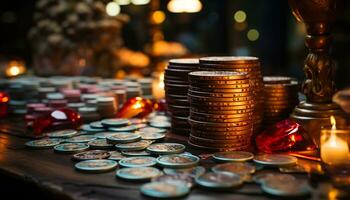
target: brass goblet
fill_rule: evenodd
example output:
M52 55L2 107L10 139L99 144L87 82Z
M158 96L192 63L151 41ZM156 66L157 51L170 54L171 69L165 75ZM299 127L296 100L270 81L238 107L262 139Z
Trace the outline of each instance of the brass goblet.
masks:
M338 2L337 0L288 0L294 16L297 20L305 24L307 32L305 43L309 51L304 63L304 70L306 79L302 85L302 91L306 96L306 101L299 104L290 117L301 124L309 133L316 145L319 144L320 127L329 125L329 120L330 116L338 116L338 118L345 118L344 112L335 104L332 103L332 97L336 90L334 81L335 67L335 63L332 59L330 53L330 48L332 40L331 31L332 25L336 17Z

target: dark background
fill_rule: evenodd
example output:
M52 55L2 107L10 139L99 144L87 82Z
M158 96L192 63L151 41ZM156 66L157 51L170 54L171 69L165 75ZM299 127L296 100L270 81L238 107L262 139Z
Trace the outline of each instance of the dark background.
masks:
M162 26L167 41L178 41L182 43L193 53L201 55L254 55L262 59L264 75L288 75L303 79L302 65L306 52L304 45L304 33L302 29L302 25L298 24L292 16L286 0L201 0L203 7L201 13L191 14L177 14L171 13L165 8L169 0L161 0L161 8L166 14L166 19ZM24 59L30 67L32 61L30 42L27 38L27 32L32 25L35 0L0 0L0 59L17 58ZM344 1L343 10L339 12L337 21L334 26L334 44L332 53L337 62L337 77L336 81L339 88L350 86L350 59L348 50L350 45L350 16L349 1ZM122 7L122 12L130 15L131 21L125 26L123 31L125 44L129 49L142 50L149 38L145 30L147 23L145 19L149 6L137 6L131 5ZM238 10L244 10L247 15L247 27L242 31L235 30L234 13ZM253 42L248 40L246 35L248 30L254 28L260 32L259 40Z

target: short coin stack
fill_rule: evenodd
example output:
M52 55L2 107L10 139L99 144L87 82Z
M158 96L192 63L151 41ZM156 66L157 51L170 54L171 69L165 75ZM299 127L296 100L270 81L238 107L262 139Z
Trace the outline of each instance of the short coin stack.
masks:
M200 70L211 71L227 71L244 72L248 73L248 75L251 85L254 101L252 105L254 105L254 111L253 120L254 124L253 128L254 134L258 134L261 129L263 116L263 101L264 103L263 94L263 83L261 70L259 58L255 57L247 57L233 56L231 57L208 57L200 58Z
M169 61L169 65L165 71L165 75L164 79L166 99L168 107L169 112L171 113L172 133L176 134L187 135L190 133L190 126L188 123L187 119L189 115L190 109L187 95L188 91L189 84L188 79L188 73L194 71L198 71L199 59L173 59Z
M190 105L190 113L189 122L191 125L191 133L189 139L189 145L203 149L217 151L226 151L243 150L249 148L253 129L253 122L252 118L253 112L253 95L250 88L248 73L221 71L198 71L189 73L189 78L190 86L188 94Z
M264 108L265 106L264 117L264 126L274 125L273 124L284 119L288 118L292 112L294 108L298 103L298 96L299 86L298 82L294 79L290 77L282 77L274 76L276 77L269 76L271 77L264 77L264 91L265 103Z

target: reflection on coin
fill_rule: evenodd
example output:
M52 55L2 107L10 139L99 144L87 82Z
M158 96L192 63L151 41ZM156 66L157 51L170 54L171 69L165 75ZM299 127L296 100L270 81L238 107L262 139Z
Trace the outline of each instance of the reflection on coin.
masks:
M254 155L253 154L249 152L239 151L234 151L232 152L220 152L213 154L213 158L218 161L227 162L240 162L247 161L253 159Z
M102 121L94 121L96 122L92 122L88 125L90 125L90 127L97 129L104 129L104 127L101 122Z
M61 144L54 146L54 148L55 152L62 153L74 153L83 151L89 148L89 145L85 143L63 143L65 144Z
M100 139L106 139L107 137L112 135L116 133L114 132L98 132L100 133L96 133L95 136Z
M253 176L253 181L259 184L263 184L267 181L271 179L275 180L279 180L287 182L290 181L294 181L296 178L293 176L285 174L269 173L265 173L263 174L258 174Z
M132 151L122 151L121 154L125 156L150 156L151 154L144 150L134 150Z
M255 166L252 165L248 163L242 162L237 162L233 163L230 163L220 164L213 167L212 166L212 171L217 172L228 172L240 175L251 174L255 173L256 169Z
M152 122L151 121L150 126L157 128L166 129L171 127L171 123L167 121L160 121L158 122Z
M89 145L91 149L108 149L113 148L113 144L111 144L107 143L107 140L105 139L97 139L93 140L89 142L88 141L88 145Z
M32 148L39 148L37 149L49 148L53 147L61 143L61 140L59 139L51 139L48 138L44 139L30 141L25 143L26 146Z
M136 156L134 157L130 157L122 159L119 161L119 165L123 167L131 167L129 168L138 167L148 167L153 166L157 164L157 162L156 158L148 156Z
M189 174L181 173L183 174L168 175L164 175L156 177L151 180L153 182L178 182L184 185L185 185L190 188L193 187L194 183L194 179Z
M180 169L164 168L164 173L170 175L183 174L187 174L192 177L194 178L200 176L204 174L206 170L205 169L204 167L200 166L195 166L197 167L190 168Z
M189 193L190 189L186 185L181 183L182 182L172 182L169 181L165 182L153 182L145 184L141 187L141 193L147 196L154 198L173 198L180 197L184 196Z
M307 171L303 166L299 165L294 165L292 166L280 167L279 170L280 172L285 173L307 173Z
M126 143L135 142L141 139L141 136L138 134L133 133L129 132L117 132L107 137L106 138L108 143L114 144L121 143Z
M185 150L185 146L181 144L175 143L155 143L157 144L153 144L148 147L147 146L147 151L153 154L163 155L168 154L172 154L181 153Z
M81 136L77 136L66 139L65 142L76 143L84 143L97 139L97 137L92 135L79 135Z
M260 164L270 166L276 166L291 165L295 164L297 162L297 158L293 157L293 156L278 154L258 154L260 155L256 155L253 160L257 163Z
M117 162L112 160L105 160L101 159L103 160L87 160L79 162L75 164L75 168L78 170L88 172L94 172L96 173L110 171L116 168L117 166Z
M140 128L138 131L141 133L164 133L168 130L159 128L151 127L146 127L144 128Z
M121 118L117 118L113 119L105 119L101 121L101 123L103 126L112 127L117 127L124 126L130 123L131 122L127 119Z
M81 130L85 131L89 133L96 133L105 131L105 130L104 128L98 129L90 127L90 125L88 124L84 124L81 128Z
M244 182L243 181L240 176L231 173L219 172L221 173L213 172L209 172L200 176L195 179L197 184L204 187L208 188L221 189L225 189L235 187L240 185Z
M262 185L262 190L267 193L272 195L279 196L285 196L289 197L296 196L302 196L309 195L311 192L311 188L308 183L304 180L295 180L286 182L286 181L270 179L263 184Z
M73 136L77 134L77 131L72 129L67 129L69 130L61 130L47 133L47 136L51 138L68 138Z
M90 160L101 159L105 159L109 157L110 155L107 151L99 150L89 150L91 151L87 151L79 153L73 155L73 159L76 160Z
M138 133L140 134L142 139L145 140L160 140L164 138L165 138L165 134L163 133L159 133L143 132Z
M153 141L149 140L143 140L136 142L126 143L116 144L115 147L119 150L123 151L140 150L146 149L150 144L152 144Z
M157 162L160 166L168 168L188 168L197 165L200 159L196 156L192 155L178 154L174 154L170 155L164 155L157 158Z
M125 158L127 158L119 152L117 151L109 151L110 155L111 156L107 159L112 160L118 161Z
M109 131L118 132L132 132L137 130L138 129L140 128L136 125L128 125L130 126L116 127L109 127L108 129Z
M159 169L152 167L137 167L133 168L126 168L118 169L116 173L116 176L123 179L133 181L146 181L151 179L152 178L162 175L162 173Z

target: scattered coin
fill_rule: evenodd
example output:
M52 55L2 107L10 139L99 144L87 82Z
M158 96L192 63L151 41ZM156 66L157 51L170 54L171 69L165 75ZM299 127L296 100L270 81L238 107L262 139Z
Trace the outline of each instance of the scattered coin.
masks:
M259 184L263 184L267 181L271 179L284 181L286 182L290 181L294 181L296 178L294 176L286 174L268 173L264 173L262 174L258 174L253 176L253 181Z
M121 154L125 156L150 156L151 154L144 150L134 150L136 151L132 150L134 151L122 151Z
M108 127L119 127L124 126L129 124L131 122L127 119L121 118L116 118L114 119L105 119L101 121L102 125Z
M110 171L116 168L117 166L117 162L112 160L108 160L103 159L99 160L89 160L81 161L75 164L75 168L80 171L96 173L98 173Z
M110 155L111 156L107 159L112 160L118 161L125 158L127 158L119 152L117 151L109 151Z
M188 168L196 166L199 162L200 160L197 156L191 155L177 154L173 154L171 155L164 155L157 158L157 162L160 166L168 168Z
M280 167L279 170L280 172L285 173L307 173L307 171L303 166L299 165L294 165L292 166Z
M110 149L114 147L114 145L112 144L107 143L107 140L105 139L94 139L96 140L89 141L88 144L89 145L91 149Z
M153 178L152 179L151 181L154 182L178 182L185 185L190 188L192 188L194 184L194 178L188 174L182 173L182 174L164 175Z
M93 128L88 124L84 124L81 128L81 130L85 131L89 133L96 133L105 131L105 130L104 128L100 129Z
M131 132L135 131L139 129L139 126L135 125L128 125L130 126L116 127L109 127L108 129L109 131L118 132Z
M138 133L140 134L142 139L145 140L159 140L164 139L166 135L163 133L159 133L143 132Z
M140 128L138 131L141 133L164 133L168 130L165 129L152 127L143 127L145 128Z
M65 144L61 144L54 146L54 148L55 152L62 153L75 153L83 151L89 148L89 145L85 143L63 143Z
M129 132L117 132L107 137L106 138L108 143L115 144L122 143L126 143L135 142L139 140L141 140L141 136L138 134L133 133Z
M228 172L233 173L239 175L253 174L256 170L255 166L251 165L250 163L240 162L236 162L234 163L230 163L220 164L213 167L212 166L212 171L217 172Z
M270 179L263 184L262 185L262 190L267 193L272 195L279 196L290 197L301 196L305 196L310 194L311 192L311 188L308 183L304 180L295 180L286 182L286 181Z
M47 133L47 136L51 138L67 138L72 137L77 134L77 131L72 129L67 129L69 130L61 130Z
M153 144L148 147L147 146L147 151L153 154L161 155L170 154L174 154L181 153L185 150L185 146L181 144L175 143L157 143Z
M134 157L130 157L122 159L119 161L119 165L123 167L127 167L131 168L136 167L148 167L153 166L157 164L157 162L156 158L148 156L136 156Z
M171 123L167 121L161 121L157 122L152 122L151 121L150 126L157 128L159 128L166 129L171 127Z
M102 121L94 121L96 122L92 122L89 124L91 128L100 129L104 129L104 127L101 122Z
M250 160L254 158L254 156L253 154L249 152L239 151L234 151L232 152L221 152L213 154L213 158L217 161L224 162L242 162Z
M116 133L114 132L98 132L100 133L96 133L95 136L100 139L105 139L110 136Z
M197 184L203 187L215 189L226 189L235 187L240 185L244 182L243 181L240 176L231 173L219 172L221 173L213 172L208 172L198 177L195 180Z
M162 173L159 169L152 167L136 167L134 168L126 168L118 169L116 173L116 176L119 178L131 181L146 181L158 176L162 175Z
M83 160L90 160L105 159L109 157L110 155L111 154L106 151L100 150L89 150L91 151L87 151L79 153L73 155L73 159L76 160L82 161Z
M186 185L181 183L182 182L161 181L163 182L153 182L142 185L140 190L143 195L154 198L175 198L184 196L188 194L190 190Z
M97 139L97 137L92 135L81 135L79 136L72 137L64 140L66 141L64 142L75 143L86 143L91 141Z
M35 140L26 142L25 144L27 147L39 149L50 148L55 146L61 143L62 140L58 139L54 139L46 138L45 139Z
M118 150L123 151L130 151L141 150L145 149L150 145L151 145L153 141L149 140L141 140L136 142L126 143L116 144L115 146Z
M261 155L256 155L253 160L257 163L260 164L268 166L279 166L292 165L296 163L298 159L292 156L279 154L259 154Z
M170 175L183 174L187 174L192 177L195 178L204 174L206 170L205 169L205 168L201 166L197 166L192 168L179 169L165 168L163 169L164 173Z

